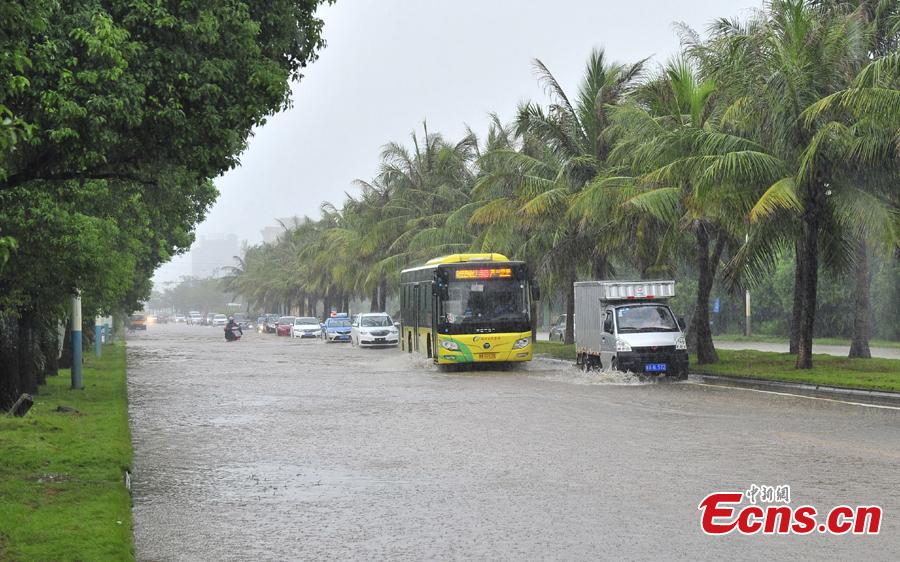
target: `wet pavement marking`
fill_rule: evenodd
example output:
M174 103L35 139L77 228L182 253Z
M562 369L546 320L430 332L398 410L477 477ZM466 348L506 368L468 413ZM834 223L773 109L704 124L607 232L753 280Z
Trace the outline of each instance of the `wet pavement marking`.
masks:
M817 397L800 394L764 390L740 387L735 386L719 385L687 381L687 384L691 384L699 386L704 386L722 389L729 389L755 392L774 395L815 400L825 401L870 408L886 409L900 411L900 407L856 402L829 398Z

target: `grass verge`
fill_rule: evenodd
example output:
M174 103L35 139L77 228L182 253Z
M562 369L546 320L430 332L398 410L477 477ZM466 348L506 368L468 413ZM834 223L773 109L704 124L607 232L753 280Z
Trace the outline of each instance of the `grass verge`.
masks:
M534 341L534 353L548 356L560 359L575 361L576 358L575 345L566 345L561 343L544 341Z
M722 334L714 336L714 340L718 340L726 342L752 342L769 343L788 344L788 337L757 335L748 337L740 334ZM839 338L814 338L813 343L819 345L850 346L850 340ZM900 348L900 342L896 341L882 340L869 340L870 347L891 348Z
M49 377L28 414L21 419L0 415L0 513L0 560L133 560L131 500L123 480L123 471L131 465L132 453L128 422L124 343L104 346L102 359L89 358L84 369L84 390L70 390L69 370L60 371L60 376ZM75 413L56 412L59 405L75 408Z
M691 373L754 378L783 381L809 383L830 386L871 390L882 390L900 392L900 360L875 358L867 359L856 359L820 354L813 355L813 370L798 370L794 368L796 356L785 353L777 353L748 350L719 350L718 354L721 362L707 365L696 365L695 357L691 357Z
M810 370L798 370L794 368L795 357L789 354L746 350L726 350L718 349L719 363L707 365L696 365L696 357L691 356L691 373L763 379L768 380L809 383L837 387L900 392L900 360L874 358L870 359L852 359L821 354L813 355L814 368ZM575 346L546 342L535 342L535 353L567 360L575 361Z

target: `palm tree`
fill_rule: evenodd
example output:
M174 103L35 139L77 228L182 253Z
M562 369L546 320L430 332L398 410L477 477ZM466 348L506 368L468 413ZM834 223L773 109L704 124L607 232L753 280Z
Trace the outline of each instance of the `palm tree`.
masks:
M634 95L634 102L620 106L613 112L614 130L619 139L611 159L624 164L636 177L599 178L590 189L628 213L616 222L638 221L648 216L655 218L657 227L664 232L661 248L671 251L685 234L693 238L695 267L698 275L698 289L688 339L701 364L718 361L709 325L709 298L725 249L734 245L743 224L732 219L749 210L749 201L725 183L706 190L693 164L700 145L714 135L721 141L724 136L714 125L714 96L717 88L712 81L698 78L695 68L685 56L670 61L663 69L660 76L641 87ZM744 148L752 148L748 142L742 142Z
M567 318L565 343L574 342L574 287L579 265L586 261L583 256L590 256L595 275L606 277L609 260L608 249L598 244L598 234L580 227L586 225L574 219L568 212L579 191L598 174L605 164L611 147L604 133L609 123L608 106L616 103L629 92L642 69L644 60L629 66L608 62L603 50L594 50L589 58L583 80L574 103L545 64L538 59L534 61L536 71L552 100L548 108L529 102L520 105L516 116L516 133L521 143L518 150L506 146L491 155L500 164L489 182L510 184L511 179L520 181L515 188L514 207L527 234L523 247L524 252L543 256L539 263L542 272L560 277L565 285ZM494 200L480 208L475 221L483 224L495 213L501 213L508 202Z
M846 86L865 58L863 28L856 17L831 7L820 8L805 0L773 0L768 9L744 26L720 20L710 43L693 46L692 52L704 62L710 76L733 96L733 102L724 114L724 125L763 148L751 151L732 146L731 140L712 139L704 144L698 171L708 184L727 183L752 189L769 184L748 216L756 223L780 216L785 210L795 218L797 269L795 311L798 347L797 368L810 368L820 256L841 267L846 267L846 234L837 220L835 190L848 187L839 183L840 165L823 149L818 134L828 124L822 119L803 119L805 109Z

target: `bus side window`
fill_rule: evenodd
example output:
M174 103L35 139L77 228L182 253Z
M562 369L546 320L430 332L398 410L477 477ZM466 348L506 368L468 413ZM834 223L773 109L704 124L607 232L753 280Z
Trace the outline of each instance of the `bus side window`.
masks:
M418 311L418 318L420 327L424 327L426 319L426 299L428 291L427 292L428 287L423 283L418 284L419 290L419 296L417 305Z
M433 296L430 284L423 284L423 288L422 292L424 296L424 320L423 325L429 327L432 325L432 300Z

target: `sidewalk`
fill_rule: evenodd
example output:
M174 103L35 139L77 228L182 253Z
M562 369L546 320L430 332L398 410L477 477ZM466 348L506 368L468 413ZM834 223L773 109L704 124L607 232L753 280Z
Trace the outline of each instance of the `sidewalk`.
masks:
M781 353L787 353L789 350L789 343L745 342L738 342L714 340L714 344L717 349L740 350L751 350ZM849 354L849 345L845 346L837 345L813 345L813 354L824 354L845 357ZM900 359L900 348L871 347L870 349L872 358Z

